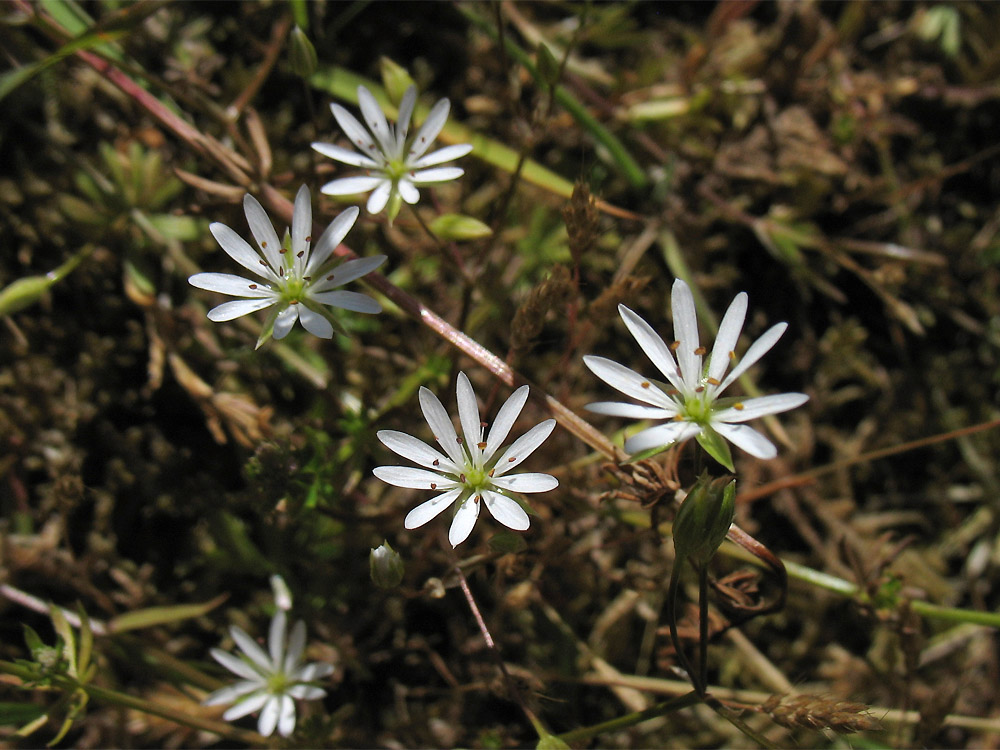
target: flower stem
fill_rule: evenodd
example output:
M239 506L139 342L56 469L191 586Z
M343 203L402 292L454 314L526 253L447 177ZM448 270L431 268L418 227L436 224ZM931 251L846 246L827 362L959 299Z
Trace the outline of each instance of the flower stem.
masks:
M620 717L587 727L583 727L558 735L559 739L567 743L581 743L603 733L627 728L648 720L662 716L672 712L698 704L702 699L695 690L686 694L657 704L647 709L627 714Z

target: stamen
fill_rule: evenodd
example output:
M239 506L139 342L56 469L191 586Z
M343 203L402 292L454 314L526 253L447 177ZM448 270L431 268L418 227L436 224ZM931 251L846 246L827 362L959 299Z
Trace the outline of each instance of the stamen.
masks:
M485 442L479 442L476 446L480 449L485 449L487 445L487 443Z
M437 484L435 483L430 483L430 488L431 490L435 490L437 488Z
M745 406L744 404L740 402L741 403L734 403L733 408L739 411L740 411L744 410Z
M491 469L488 474L488 475L491 479L494 475L496 469Z
M279 254L284 254L288 252L288 249L283 247L279 250Z
M651 386L650 382L646 381L645 381L641 383L641 387L645 389L647 389Z
M464 442L463 438L459 436L459 437L456 438L457 443L461 445L465 443Z
M250 284L249 287L252 290L254 290L258 288L258 285L256 284Z
M335 276L335 274L331 274L325 279L328 281L330 281L334 280Z
M707 349L703 346L700 346L694 350L694 353L699 356L703 356L707 353Z
M480 423L480 427L484 429L488 426L488 423L484 421L481 421Z
M672 421L685 421L685 417L681 414L676 414L672 419Z
M264 240L261 244L262 249L266 249L268 247L268 243L265 241Z
M440 463L439 459L434 459L432 463L432 466L436 466L435 467L440 465Z
M675 340L675 341L670 344L668 348L669 348L671 352L675 352L679 347L680 346L680 342Z
M710 384L711 385L717 386L721 384L720 381L713 377L708 377L706 382Z
M694 389L696 393L700 393L704 391L705 390L704 386L698 386Z
M299 301L297 300L292 300L291 302L290 300L290 305L295 305L299 304Z
M267 267L267 263L263 260L259 260L260 265Z
M301 251L297 253L296 257L300 258L304 256L305 252L306 251Z
M466 480L466 476L463 472L461 475L460 473L460 482L464 483L468 480Z
M474 501L475 504L478 504L480 501L480 496L475 496Z
M666 392L668 396L675 396L680 395L680 391L676 389L670 389Z
M312 240L311 235L308 235L305 239L305 240L308 244Z
M735 361L736 359L736 354L733 350L728 353L730 360Z
M511 463L515 461L516 459L516 457L510 457L509 459L508 457L508 462Z

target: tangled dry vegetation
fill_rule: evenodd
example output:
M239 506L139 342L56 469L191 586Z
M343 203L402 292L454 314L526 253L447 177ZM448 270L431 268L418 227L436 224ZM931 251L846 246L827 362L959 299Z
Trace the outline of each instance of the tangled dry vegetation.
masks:
M48 601L94 619L94 675L85 710L6 671L0 696L3 742L26 747L54 738L68 712L74 718L61 746L232 746L264 741L250 733L225 735L171 716L218 722L222 709L198 704L226 678L207 656L232 623L263 637L271 608L268 575L283 575L309 628L309 659L335 664L325 700L301 706L294 746L507 748L537 743L466 606L440 524L404 531L416 493L379 484L370 471L391 458L374 437L378 428L418 432L417 388L424 384L452 406L456 372L467 371L491 414L513 389L447 336L462 331L533 385L525 424L555 415L561 423L530 465L559 477L560 488L534 501L531 531L517 536L483 521L456 555L522 699L553 733L580 747L745 747L753 743L706 704L587 736L572 733L688 692L663 618L676 490L695 479L691 446L636 464L615 463L581 440L546 394L622 445L622 420L585 414L583 405L610 395L580 362L589 353L648 368L616 316L623 301L668 335L670 284L683 277L695 288L703 320L717 319L738 290L749 292L748 338L783 320L790 330L751 376L760 393L806 391L810 403L764 426L780 447L772 462L737 454L737 525L786 564L787 581L729 543L711 565L709 680L713 697L776 746L997 746L1000 735L996 622L1000 565L997 384L1000 371L1000 146L1000 6L988 4L755 2L707 4L443 3L180 4L145 0L137 3L14 2L4 5L0 196L4 249L0 263L0 575L0 661L29 660L22 625L55 642ZM428 103L449 96L457 137L475 144L461 180L437 187L392 223L364 214L347 242L358 255L387 254L387 284L434 311L449 327L436 327L378 286L383 315L343 317L350 336L321 341L298 331L255 352L256 318L213 325L204 316L212 300L186 283L190 274L226 263L207 226L217 220L246 232L239 200L250 190L287 226L287 202L303 182L317 192L338 168L309 149L338 135L328 105L391 69L386 58L408 70ZM493 234L470 242L435 241L420 225L448 211L479 218ZM388 539L407 564L402 586L381 591L369 580L369 550ZM289 34L302 12L319 60L311 79L297 74ZM61 267L22 308L9 285ZM677 625L682 643L695 648L699 609L687 605ZM313 208L324 226L344 206L326 197ZM48 709L52 715L26 740L12 734ZM684 581L683 602L697 601L695 580Z

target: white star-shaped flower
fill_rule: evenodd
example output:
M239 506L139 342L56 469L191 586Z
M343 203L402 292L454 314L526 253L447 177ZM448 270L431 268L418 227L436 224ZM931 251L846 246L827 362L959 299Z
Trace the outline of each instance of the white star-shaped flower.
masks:
M555 419L545 420L529 430L501 453L500 449L527 400L529 389L527 385L519 387L501 407L488 435L484 435L486 424L480 421L479 405L469 379L464 373L459 373L457 384L457 402L463 437L458 435L445 408L429 389L420 387L419 401L424 416L444 454L420 440L405 433L391 430L378 431L377 437L391 451L424 467L385 466L374 468L374 475L391 485L407 488L437 490L443 492L413 509L404 520L405 529L421 527L454 504L455 510L449 533L449 541L454 547L466 540L471 533L483 503L498 522L514 530L523 531L529 527L529 517L520 504L509 496L512 492L531 493L549 491L559 486L556 477L542 473L508 474L544 442L555 426Z
M331 339L336 321L324 305L370 314L381 312L380 303L365 294L335 289L378 268L386 259L385 254L351 260L335 267L329 262L332 254L356 221L359 211L356 207L349 208L335 218L312 249L312 212L309 189L302 185L296 196L289 244L283 245L260 203L248 193L244 199L244 208L251 231L260 249L255 250L231 228L219 222L210 225L210 230L222 248L230 257L263 281L255 281L236 275L220 273L200 273L189 277L189 283L198 288L244 298L224 303L209 311L208 318L215 322L228 321L261 309L273 307L257 345L258 347L272 335L276 340L285 337L298 319L308 332L321 338Z
M638 315L623 305L619 305L619 312L626 326L641 348L666 379L666 383L659 383L604 357L590 355L583 357L587 367L604 382L643 404L604 402L589 404L586 408L593 412L620 417L669 421L645 429L626 440L625 449L631 455L671 445L695 437L711 455L732 471L732 459L725 439L755 457L769 460L777 455L777 449L766 437L744 423L752 419L782 412L798 407L809 399L805 393L788 393L745 399L720 397L722 392L771 349L787 328L786 322L774 325L752 344L742 359L726 374L730 364L736 362L735 349L745 320L748 296L743 291L735 297L724 316L710 357L704 362L707 349L700 344L694 300L688 285L679 279L674 282L672 296L675 341L669 345Z
M303 665L302 657L306 643L305 623L300 621L294 626L286 643L286 613L279 609L271 620L267 653L240 627L232 626L229 631L244 657L239 657L217 648L210 650L213 658L241 679L234 684L213 692L204 700L204 705L216 705L236 702L222 716L227 721L235 720L259 710L258 732L269 737L276 728L281 736L288 737L294 731L296 720L294 699L313 700L323 698L327 692L312 683L333 673L333 665L317 662Z
M338 196L371 192L366 206L370 214L378 214L388 205L390 221L396 217L402 201L412 205L417 203L420 197L418 186L444 182L460 177L464 172L460 167L442 166L469 153L473 148L471 144L458 144L445 147L429 154L425 153L446 123L450 107L449 99L443 98L434 105L425 121L412 140L408 139L409 126L417 96L416 87L409 87L402 98L395 127L389 125L385 115L370 92L364 86L358 86L358 100L367 129L343 107L335 103L330 105L334 116L345 134L361 153L329 143L317 142L312 144L313 149L339 162L366 169L367 174L333 180L322 187L323 194Z

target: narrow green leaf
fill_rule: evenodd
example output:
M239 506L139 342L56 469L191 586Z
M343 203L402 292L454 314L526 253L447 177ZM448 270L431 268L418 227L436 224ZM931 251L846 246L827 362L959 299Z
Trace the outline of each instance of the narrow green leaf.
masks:
M201 616L217 607L226 600L227 595L223 594L207 602L196 604L177 605L158 607L152 607L123 614L108 621L107 626L108 632L121 632L181 621Z
M29 722L34 722L40 717L44 716L44 708L38 705L24 703L10 702L0 702L0 726L20 725Z
M717 433L709 427L705 427L696 437L700 445L717 461L731 472L735 472L730 448L728 442Z
M433 234L443 241L481 239L491 235L492 231L486 224L472 217L459 214L443 214L432 221L429 226Z

